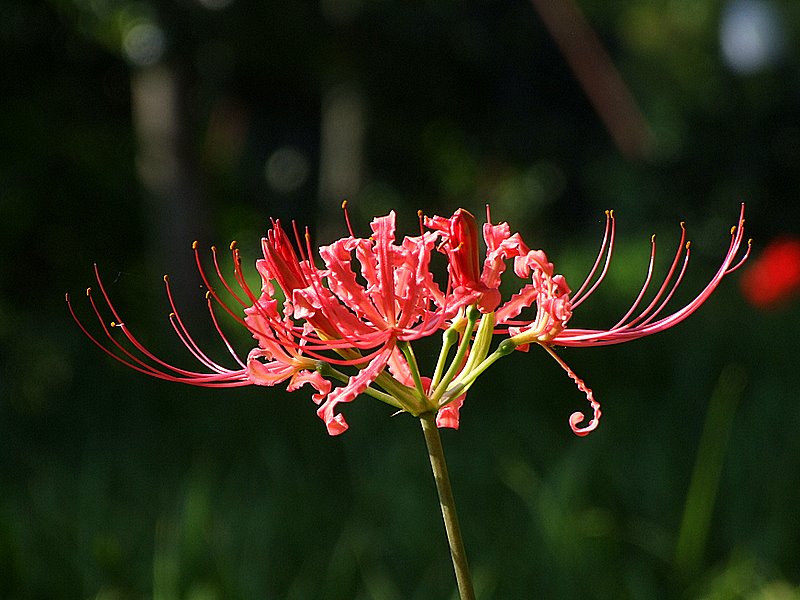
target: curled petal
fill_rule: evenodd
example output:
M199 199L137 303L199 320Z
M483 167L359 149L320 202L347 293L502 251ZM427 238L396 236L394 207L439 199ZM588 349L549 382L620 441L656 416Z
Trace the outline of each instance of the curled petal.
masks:
M320 373L316 371L302 370L295 373L287 387L287 391L291 392L298 389L307 383L313 386L318 392L313 394L312 398L316 404L320 404L330 392L332 386L330 382L322 377Z
M356 375L350 377L347 385L333 390L317 411L317 415L324 421L330 435L338 435L344 432L348 426L343 416L335 411L335 407L340 403L351 402L369 386L385 368L394 346L390 345L379 354L363 369Z
M583 392L588 400L593 411L593 416L587 425L583 427L578 426L585 420L585 415L581 412L577 411L572 414L569 419L569 423L572 430L576 435L581 436L587 435L592 431L597 428L602 413L600 404L594 398L592 390L585 383L555 352L549 345L540 344L556 361L565 371L570 378L574 381L579 390Z
M249 381L256 385L269 386L273 386L286 380L293 376L300 368L288 361L280 361L271 358L268 353L260 349L252 349L248 356L246 373ZM261 359L267 359L266 362Z

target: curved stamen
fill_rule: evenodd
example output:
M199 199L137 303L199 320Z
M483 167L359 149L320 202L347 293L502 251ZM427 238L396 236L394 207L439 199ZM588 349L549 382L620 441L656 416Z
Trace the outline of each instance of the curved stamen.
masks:
M200 373L178 368L157 357L139 342L121 320L115 308L109 303L107 294L103 294L111 312L115 315L118 321L112 321L110 326L121 330L129 342L146 358L154 362L156 366L144 361L119 342L111 333L95 302L89 287L86 293L93 311L105 336L122 355L117 354L91 334L83 323L77 316L68 295L66 299L72 318L87 337L106 354L128 367L138 372L157 378L170 381L182 382L207 387L226 387L248 385L249 383L243 371L235 370L227 370L220 373ZM102 289L102 280L98 280Z
M615 219L612 209L606 212L606 224L603 238L598 255L592 268L578 291L573 295L571 304L573 309L577 308L584 301L593 293L604 279L607 273L613 253L615 234ZM598 278L585 295L581 296L584 290L591 280L599 265L605 252L605 260L603 268Z
M683 278L688 266L690 255L691 242L686 242L685 249L686 251L681 269L670 290L666 295L658 307L645 319L638 326L643 326L653 321L665 308L682 282ZM646 312L630 323L630 325L635 325ZM655 297L654 304L658 296Z
M651 251L645 280L636 298L633 303L625 314L611 329L616 329L623 325L639 305L645 294L652 280L656 251L655 234L651 238Z
M342 200L341 209L343 210L345 222L346 222L347 229L349 233L351 238L355 238L356 237L353 231L349 217L349 213L347 209L348 205L348 200Z
M674 258L670 268L663 281L661 286L647 307L634 319L628 324L631 326L645 318L656 305L664 293L674 273L683 251L685 238L685 225L682 221L680 224L681 230L681 238ZM681 273L667 297L668 300L671 297L680 281L687 265L689 256L690 243L687 241L685 246L686 252L686 256ZM660 311L664 304L662 303L659 309L648 321L652 319ZM653 235L653 245L655 237ZM627 317L621 321L624 322Z
M168 276L164 275L164 282L169 304L172 311L169 317L170 322L177 335L183 344L198 361L210 369L218 373L224 372L229 370L217 363L207 356L201 349L189 332L184 323L175 305ZM226 341L218 327L217 329L224 341ZM241 361L237 359L237 361L241 366Z

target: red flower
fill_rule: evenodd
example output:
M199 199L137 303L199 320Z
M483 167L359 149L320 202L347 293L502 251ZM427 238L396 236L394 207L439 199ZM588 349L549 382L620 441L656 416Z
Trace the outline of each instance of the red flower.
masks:
M596 428L601 413L592 391L553 350L556 345L583 347L621 343L662 331L676 325L699 308L726 275L737 269L748 256L738 257L743 239L743 206L738 225L732 228L729 249L718 270L702 291L685 306L665 315L666 307L683 277L691 251L682 228L682 239L666 277L645 308L640 308L653 275L655 238L644 284L629 310L609 329L589 329L569 327L574 310L596 290L606 274L613 250L615 229L614 213L608 212L602 246L588 277L574 294L542 250L531 250L504 222L483 224L484 256L482 261L476 221L470 213L460 208L449 218L435 216L421 220L428 230L396 241L394 212L372 220L370 238L347 236L317 250L323 266L316 266L308 234L293 244L277 220L262 241L263 258L255 263L262 282L258 294L249 287L242 272L239 250L231 244L234 286L222 274L212 247L214 269L222 288L217 290L202 267L195 243L196 262L204 283L210 318L235 364L226 368L203 352L190 334L173 303L168 278L164 278L172 312L169 319L177 336L203 368L189 371L163 361L136 338L115 309L96 270L97 284L112 319L110 327L90 291L86 291L103 337L93 335L76 314L68 298L69 310L84 333L106 353L133 369L158 378L201 386L275 385L288 381L289 392L309 383L316 391L312 396L330 435L341 434L348 426L338 407L365 393L413 416L436 411L438 426L458 428L460 410L467 392L479 375L500 358L534 344L542 346L572 378L591 404L594 417L582 428L583 413L575 413L569 418L573 431L581 436ZM253 335L256 344L242 360L220 328L213 307L220 306ZM410 343L443 331L442 348L431 377L423 377ZM448 257L448 278L444 288L436 283L430 267L431 253L437 249ZM514 275L524 282L504 303L499 285L512 258ZM504 339L490 352L496 334ZM777 278L773 273L767 281L774 284Z
M651 241L651 254L645 282L630 308L614 325L606 329L573 328L568 326L574 310L595 291L604 278L610 263L614 244L615 220L612 211L606 212L606 228L600 251L589 274L574 296L564 277L554 273L554 268L542 250L530 250L513 236L505 223L495 226L488 223L483 227L488 247L480 281L464 281L467 290L461 292L462 297L472 294L484 297L487 289L496 291L505 268L504 260L514 256L514 274L530 281L507 301L496 308L494 319L494 334L508 334L508 341L497 349L507 354L510 348L526 351L532 343L542 346L558 363L585 394L593 409L593 417L585 427L578 427L584 416L575 412L569 420L574 433L584 435L597 427L601 413L599 404L594 398L593 393L555 352L554 346L588 347L622 343L663 331L681 322L699 308L727 275L736 270L748 258L749 246L743 257L737 258L744 239L744 206L742 206L737 226L732 227L729 248L717 272L699 294L686 305L664 316L664 311L684 275L690 257L690 244L685 241L685 229L681 223L681 240L670 268L659 289L644 308L639 308L651 283L656 248L654 236ZM535 317L531 319L518 319L519 314L535 305ZM439 217L427 221L439 231L447 231ZM469 213L465 211L454 214L450 221L463 221ZM445 252L451 253L452 241ZM450 239L458 239L450 232ZM462 225L461 230L471 229Z
M761 254L743 275L740 281L742 293L749 302L759 308L768 309L776 307L792 298L800 287L800 239L792 238L779 238L768 244Z
M449 218L436 216L424 219L425 226L440 233L442 241L438 249L448 255L448 269L454 298L453 306L462 306L476 300L481 312L486 313L494 312L502 299L498 289L501 276L505 269L505 260L525 254L529 250L517 232L511 236L508 224L504 223L495 226L487 222L482 229L486 248L486 256L481 270L480 264L478 232L475 216L463 209L459 209Z

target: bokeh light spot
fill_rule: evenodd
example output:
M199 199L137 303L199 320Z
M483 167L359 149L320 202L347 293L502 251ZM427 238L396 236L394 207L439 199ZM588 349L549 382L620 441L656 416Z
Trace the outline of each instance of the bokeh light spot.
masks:
M757 72L775 64L783 54L785 42L785 31L776 7L766 0L732 0L725 8L722 14L720 26L720 41L723 57L727 65L737 73L748 74Z
M285 146L278 149L267 159L265 167L265 176L270 187L275 191L281 193L290 193L301 187L307 180L309 173L309 162L307 156L300 150L291 146Z

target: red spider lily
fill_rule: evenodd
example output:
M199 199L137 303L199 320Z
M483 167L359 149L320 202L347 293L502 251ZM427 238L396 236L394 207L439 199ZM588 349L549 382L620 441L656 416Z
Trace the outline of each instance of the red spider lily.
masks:
M232 243L233 285L223 275L212 247L214 271L221 285L220 293L211 283L194 244L197 265L207 290L206 298L212 322L236 366L224 367L201 350L175 308L168 279L164 277L174 332L204 369L198 371L179 368L158 357L135 337L113 305L96 268L96 279L107 310L99 307L89 289L87 294L103 335L96 338L76 315L67 297L72 316L88 337L108 354L133 369L161 379L211 387L288 384L290 392L308 383L317 391L312 396L331 436L342 433L349 426L336 407L366 393L414 416L436 411L438 426L458 428L459 411L468 390L480 374L501 357L534 344L544 347L585 394L593 409L593 418L582 428L583 414L577 411L569 418L573 431L582 436L597 427L601 409L591 390L554 351L555 346L596 346L626 342L672 327L698 309L725 276L738 268L748 256L736 259L743 241L743 206L738 226L732 228L730 247L717 273L695 299L673 313L662 315L685 273L691 249L682 226L682 239L667 275L647 306L640 308L652 280L656 249L653 237L649 266L643 287L626 314L609 329L583 329L567 327L574 310L597 289L607 273L614 245L615 219L609 211L600 251L587 279L574 295L542 250L531 250L506 223L491 224L488 213L483 229L485 256L481 262L476 218L461 208L449 218L435 216L421 220L428 230L396 242L394 213L373 220L369 239L350 235L318 250L323 267L316 266L308 234L293 244L277 220L262 241L263 258L255 263L262 282L257 294L245 282L238 249ZM242 361L219 326L213 306L220 306L253 335L257 344ZM443 330L443 345L432 377L422 377L410 343L438 332ZM429 264L435 248L448 257L448 280L444 291L435 281ZM499 287L510 259L516 276L527 282L503 303ZM494 335L506 337L492 353L488 352ZM233 309L221 296L222 290L239 307ZM520 318L528 309L536 311L533 319ZM104 312L113 318L109 327Z
M754 306L765 309L775 308L788 300L795 295L800 287L800 239L792 238L779 238L769 243L752 265L743 275L740 282L742 292L747 300Z
M743 256L737 259L744 237L744 206L742 206L737 226L732 227L730 245L721 265L704 289L689 303L672 313L664 315L664 310L683 278L689 259L691 244L685 241L685 229L681 223L681 240L669 270L658 290L644 308L639 309L651 283L656 252L655 237L651 239L651 254L645 282L633 303L624 316L608 329L588 329L567 327L573 311L595 291L606 275L611 259L614 244L615 224L613 212L607 212L605 232L598 256L589 274L577 292L573 295L563 276L554 273L554 268L542 250L528 250L504 224L493 226L487 223L484 228L487 245L487 254L480 280L463 277L462 282L468 289L460 293L465 296L485 296L487 288L497 290L500 277L505 269L504 260L514 256L514 272L518 277L531 280L496 310L494 333L509 335L508 341L497 349L507 354L511 347L526 352L532 343L539 344L553 357L586 396L593 410L593 417L585 427L578 426L584 419L583 413L577 412L570 417L570 426L576 434L584 435L596 428L601 414L600 405L595 399L591 390L554 351L553 346L589 347L622 343L663 331L681 322L701 306L726 276L740 267L749 255L749 245ZM461 210L450 219L453 225L448 229L440 217L427 222L452 240L459 240L457 248L467 247L459 232L472 230L460 222L472 216ZM535 304L536 313L534 319L520 320L517 316ZM454 243L450 241L442 251L452 254ZM458 257L463 262L474 264L478 259ZM509 248L504 253L499 248Z
M70 313L87 336L106 353L131 368L157 378L210 387L277 384L289 380L289 392L309 382L317 391L312 397L319 405L318 413L333 436L344 431L348 424L335 408L365 392L414 415L438 408L427 400L422 382L405 357L408 342L437 333L445 325L448 298L438 287L428 266L437 235L429 231L395 244L395 213L373 220L371 238L363 239L350 235L318 250L325 268L314 266L307 234L305 250L299 241L295 249L279 222L275 222L262 243L264 257L255 264L263 282L258 296L247 284L241 270L241 258L235 244L231 244L235 285L231 285L222 273L213 248L214 269L224 290L242 310L232 309L217 292L203 268L195 245L196 262L207 291L208 309L216 329L237 365L233 368L223 367L204 353L189 332L174 305L167 277L165 283L172 312L169 318L180 340L207 371L194 371L177 368L154 354L132 334L111 302L99 274L95 268L99 288L113 320L109 328L89 289L87 294L106 342L95 337L77 316L67 296ZM252 333L258 344L242 361L220 328L213 307L215 302ZM445 410L439 425L452 427L453 421ZM353 367L358 371L349 377L337 369ZM334 388L325 377L342 381L345 385ZM112 329L122 330L123 341L113 335Z
M435 408L426 401L422 390L414 390L412 373L398 345L432 335L444 326L448 299L435 282L429 268L430 255L437 235L427 232L415 237L405 237L400 245L395 243L395 212L372 221L372 237L365 239L350 235L318 250L326 268L317 270L306 257L298 261L279 223L275 223L268 237L263 240L264 259L256 263L265 285L259 302L274 303L271 281L276 280L286 297L282 321L274 313L258 312L258 317L282 338L280 343L306 355L334 365L358 367L358 372L348 378L345 385L330 392L318 411L332 434L342 433L347 427L345 420L335 409L338 404L352 401L376 382L400 402L396 406L414 414ZM388 366L393 377L384 373Z

